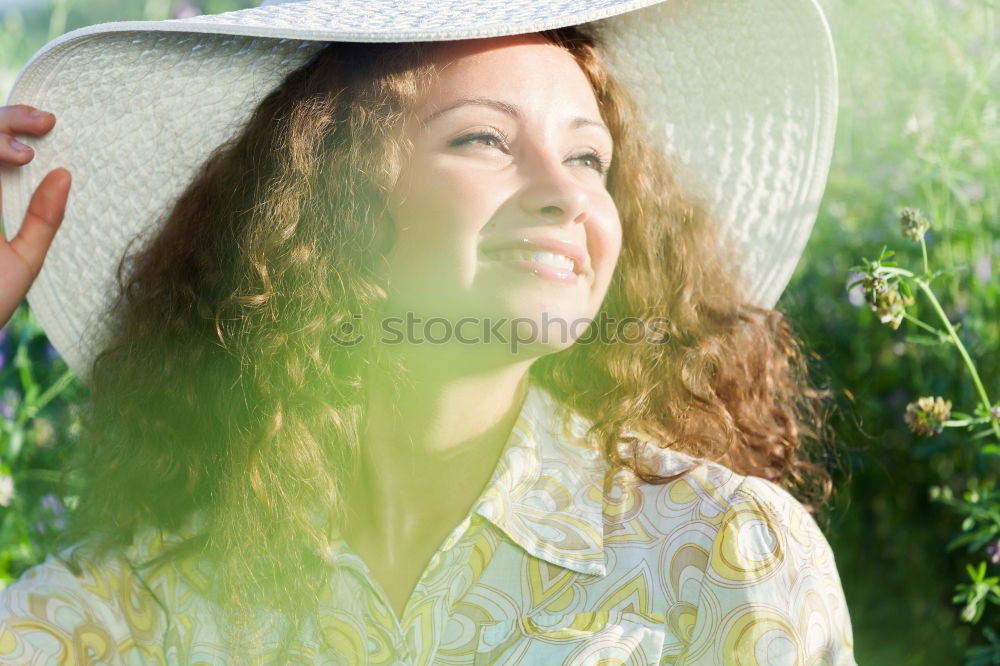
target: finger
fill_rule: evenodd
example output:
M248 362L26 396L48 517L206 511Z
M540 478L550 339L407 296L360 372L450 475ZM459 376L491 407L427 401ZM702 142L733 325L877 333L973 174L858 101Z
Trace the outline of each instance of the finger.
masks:
M0 162L22 166L34 158L34 153L33 149L26 145L9 136L4 136L0 135Z
M55 124L55 115L27 105L19 104L18 105L4 106L0 107L0 134L12 135L18 133L26 133L40 136L50 131Z
M11 248L28 268L33 276L37 276L41 268L44 257L63 218L71 182L71 174L67 169L58 168L46 175L33 194L23 223L16 237L10 241Z

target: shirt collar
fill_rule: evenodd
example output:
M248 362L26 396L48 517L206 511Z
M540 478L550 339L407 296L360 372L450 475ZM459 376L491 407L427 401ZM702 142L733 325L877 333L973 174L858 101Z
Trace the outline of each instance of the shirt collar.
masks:
M486 489L471 509L470 515L479 514L497 527L529 554L550 563L584 574L605 575L603 487L607 465L595 439L586 435L590 422L561 404L545 389L533 383L529 387L520 413Z
M586 435L591 422L581 415L570 410L541 386L530 382L521 410L486 487L462 521L445 540L440 550L448 551L467 533L477 515L493 524L528 554L547 562L579 573L604 576L606 572L604 544L604 481L608 466L595 439ZM338 529L333 527L333 547L324 555L331 565L363 568Z

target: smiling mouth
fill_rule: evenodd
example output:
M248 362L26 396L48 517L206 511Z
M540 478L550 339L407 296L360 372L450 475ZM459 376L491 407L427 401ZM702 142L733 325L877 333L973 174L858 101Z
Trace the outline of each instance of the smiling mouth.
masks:
M564 255L549 252L514 249L506 249L487 252L483 252L488 258L500 261L521 261L542 264L566 271L575 272L575 262L570 258Z
M510 270L522 274L528 274L546 281L568 285L578 285L581 277L574 269L574 262L569 258L563 255L542 251L535 251L519 249L505 249L486 252L482 253L486 259L494 262L506 270Z

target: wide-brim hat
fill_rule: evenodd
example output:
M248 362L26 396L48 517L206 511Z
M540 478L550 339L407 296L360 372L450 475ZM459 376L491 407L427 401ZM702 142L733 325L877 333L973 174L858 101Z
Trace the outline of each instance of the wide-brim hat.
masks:
M816 0L485 0L273 0L253 9L167 21L109 23L76 30L50 42L31 58L15 82L7 103L24 103L56 113L58 125L45 137L18 137L37 151L27 166L0 168L7 238L17 234L33 190L49 170L62 166L72 171L74 183L64 221L27 300L55 348L79 377L86 379L104 333L101 318L116 293L115 270L131 239L153 235L170 207L215 147L238 132L260 100L327 41L400 42L494 37L591 22L603 42L610 72L628 85L688 190L706 199L723 226L723 241L739 254L749 302L771 308L789 280L815 220L828 173L836 127L837 77L832 38Z

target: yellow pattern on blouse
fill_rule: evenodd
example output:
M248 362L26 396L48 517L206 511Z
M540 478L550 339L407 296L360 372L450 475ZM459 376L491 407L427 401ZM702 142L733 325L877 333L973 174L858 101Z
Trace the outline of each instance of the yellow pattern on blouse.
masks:
M576 664L785 666L854 664L851 625L834 558L826 539L803 507L781 488L761 478L740 476L725 467L650 446L649 453L662 475L689 469L684 477L664 485L644 484L629 471L617 471L604 485L609 466L585 434L587 421L563 407L543 388L531 385L516 425L484 492L430 560L398 619L365 565L339 537L328 559L329 580L317 620L307 624L290 647L296 663L339 664ZM167 564L151 572L134 565L154 555L163 542L152 530L139 536L127 552L88 567L76 578L58 558L51 556L0 594L0 664L231 664L234 629L220 620L213 604L198 592L199 567ZM241 635L240 645L265 660L277 654L282 637L280 617L263 613Z

